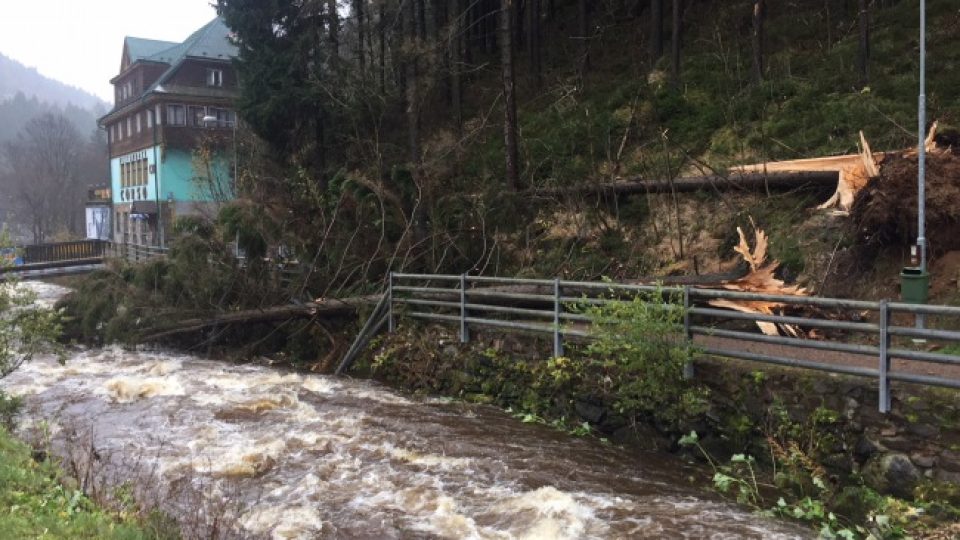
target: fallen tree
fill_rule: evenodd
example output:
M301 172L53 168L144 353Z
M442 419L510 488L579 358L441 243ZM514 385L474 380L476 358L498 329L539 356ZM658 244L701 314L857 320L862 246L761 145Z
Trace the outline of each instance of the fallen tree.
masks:
M346 315L354 313L362 306L375 304L381 295L372 295L339 299L320 299L314 302L287 305L225 313L205 318L198 318L183 320L172 324L144 329L140 333L136 341L142 343L157 341L182 334L196 332L215 327L239 324L248 324L289 320L297 318L310 318L315 317L326 318Z
M794 190L805 186L821 187L832 186L837 182L838 174L834 171L813 170L815 171L757 172L735 171L728 175L708 175L677 178L671 180L634 177L615 182L574 186L569 187L543 188L536 191L537 195L571 195L594 194L622 195L629 194L691 192L712 189L725 191L733 190L782 189Z

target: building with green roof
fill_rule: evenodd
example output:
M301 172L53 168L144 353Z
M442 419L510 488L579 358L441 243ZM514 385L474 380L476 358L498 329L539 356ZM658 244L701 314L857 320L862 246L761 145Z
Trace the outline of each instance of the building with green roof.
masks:
M110 80L116 91L114 108L98 122L106 130L109 148L113 210L113 236L114 242L163 246L170 226L177 217L215 210L218 204L232 197L236 161L235 140L237 119L233 108L238 95L238 82L232 62L238 51L223 20L217 17L180 43L132 37L125 37L119 74Z

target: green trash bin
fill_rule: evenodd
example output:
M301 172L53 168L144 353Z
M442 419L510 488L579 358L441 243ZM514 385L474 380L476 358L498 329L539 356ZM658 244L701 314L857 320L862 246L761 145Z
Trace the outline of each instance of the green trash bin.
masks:
M922 304L926 303L928 299L929 281L929 274L918 267L904 267L900 275L901 279L901 300L907 303Z

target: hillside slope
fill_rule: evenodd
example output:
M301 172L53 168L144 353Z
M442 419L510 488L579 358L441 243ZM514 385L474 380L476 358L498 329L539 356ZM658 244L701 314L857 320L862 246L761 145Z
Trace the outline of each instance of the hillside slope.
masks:
M15 60L0 53L0 102L14 97L19 91L29 97L35 97L40 101L64 107L71 105L81 108L88 109L106 108L107 104L100 98L88 92L47 77Z

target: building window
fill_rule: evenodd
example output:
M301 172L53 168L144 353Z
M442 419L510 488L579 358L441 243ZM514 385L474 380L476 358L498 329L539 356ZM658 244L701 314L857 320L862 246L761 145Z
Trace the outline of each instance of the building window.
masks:
M162 125L161 105L157 104L155 110L155 116L156 122L158 126Z
M215 69L209 68L205 71L207 75L206 80L208 86L214 86L219 87L223 85L223 73L222 69Z
M143 158L127 161L120 164L121 184L121 188L127 188L135 186L143 186L147 185L149 176L149 166L147 158Z
M140 133L142 128L141 123L141 114L138 112L136 115L136 133Z
M191 126L198 127L203 127L204 125L203 119L206 115L204 107L200 106L189 106L189 114Z
M132 119L129 117L127 117L126 122L126 136L128 137L132 136Z
M235 120L235 116L234 112L228 109L216 108L211 107L207 109L209 115L216 118L218 128L219 127L233 127Z
M150 110L146 110L144 114L145 114L146 118L146 126L148 129L152 128L153 124L153 112Z
M167 105L167 124L175 126L182 126L186 124L185 107L182 105Z

